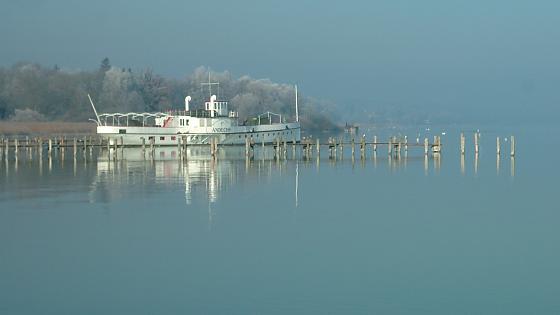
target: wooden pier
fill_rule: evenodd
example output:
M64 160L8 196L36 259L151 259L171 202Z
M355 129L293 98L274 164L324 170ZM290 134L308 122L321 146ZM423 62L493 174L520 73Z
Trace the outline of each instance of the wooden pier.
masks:
M425 137L422 142L418 137L415 142L409 142L407 136L392 136L380 141L378 136L373 136L369 140L364 136L357 139L353 137L348 140L341 137L330 137L322 142L312 137L305 138L298 142L293 139L278 138L272 143L259 143L263 150L272 146L275 159L287 159L290 151L292 159L296 158L298 150L302 159L320 158L322 152L327 151L329 159L344 159L345 149L349 147L351 158L365 159L370 155L377 155L379 147L386 147L388 156L399 158L403 155L407 156L410 151L416 150L426 156L430 154L435 155L441 154L443 146L440 136L433 136L432 143ZM133 146L125 145L123 137L105 139L95 136L69 137L60 136L48 137L0 137L0 154L1 159L7 159L11 156L17 157L20 151L30 152L35 150L42 159L42 155L50 156L56 151L62 151L69 150L75 159L80 153L92 155L94 148L106 148L112 159L119 159L125 147L141 147L143 153L153 154L157 146L152 136L148 141L142 138L142 144ZM177 141L177 155L183 159L188 158L187 154L188 140L187 136L178 136ZM217 158L221 145L217 138L210 138L208 144L195 146L200 147L208 146L210 157ZM254 138L246 138L245 145L245 154L246 158L252 158L256 149L259 145ZM474 152L477 156L480 151L480 132L474 132ZM459 139L460 154L465 156L466 148L466 138L462 132ZM510 155L515 157L515 138L510 136ZM500 137L496 139L496 151L498 158L502 151Z

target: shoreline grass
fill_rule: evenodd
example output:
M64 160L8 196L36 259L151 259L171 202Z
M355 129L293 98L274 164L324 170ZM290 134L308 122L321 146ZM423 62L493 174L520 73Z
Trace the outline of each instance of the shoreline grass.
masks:
M27 136L50 135L94 135L96 132L96 124L89 122L63 122L59 121L43 122L22 122L0 121L0 135L15 136L20 136L22 135Z

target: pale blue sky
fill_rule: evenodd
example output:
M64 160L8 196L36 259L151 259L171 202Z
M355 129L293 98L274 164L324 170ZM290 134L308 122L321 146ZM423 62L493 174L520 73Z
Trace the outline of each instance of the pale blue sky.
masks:
M61 1L0 1L0 65L7 66L18 61L31 61L74 69L95 69L103 57L108 56L114 65L135 68L149 67L166 76L182 77L201 64L218 71L229 70L235 75L245 74L284 83L298 83L307 95L332 100L341 105L362 103L369 107L393 105L404 108L421 108L430 111L442 110L477 116L501 115L509 110L517 117L558 114L560 71L560 1L511 1L501 0L467 1L439 0L345 1L333 3L321 1L183 1L173 0L151 1Z

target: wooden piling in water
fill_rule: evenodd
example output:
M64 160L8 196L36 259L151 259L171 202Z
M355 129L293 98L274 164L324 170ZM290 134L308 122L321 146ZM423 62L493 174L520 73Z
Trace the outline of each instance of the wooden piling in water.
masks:
M404 138L405 150L405 152L408 152L408 139L406 135Z
M361 153L361 158L364 159L365 159L366 154L365 150L366 148L365 135L363 135L361 139L360 147Z
M478 154L479 152L479 133L477 132L476 131L474 135L475 149L475 154Z
M73 155L74 159L76 159L77 151L77 140L75 136L73 139Z

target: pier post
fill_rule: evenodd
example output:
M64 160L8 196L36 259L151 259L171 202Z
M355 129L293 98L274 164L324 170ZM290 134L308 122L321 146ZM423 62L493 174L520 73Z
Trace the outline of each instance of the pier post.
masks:
M428 150L429 144L428 139L426 136L424 139L424 154L427 155L428 155Z
M9 138L6 138L5 141L5 159L8 160L9 150Z
M73 139L73 155L74 159L76 159L77 149L77 140L75 136Z
M499 135L496 139L496 152L499 157L501 153L501 151L500 138Z
M464 133L461 133L460 138L460 152L463 156L465 153L465 138Z
M405 149L405 153L409 152L408 151L408 140L407 136L404 137Z
M361 148L361 158L364 159L365 159L366 155L366 149L365 134L364 134L361 139L360 150Z
M476 131L474 135L475 149L475 154L478 154L479 152L479 133L477 132Z
M510 153L511 157L514 157L515 155L515 137L513 136L511 136L510 141L511 148L511 152Z

